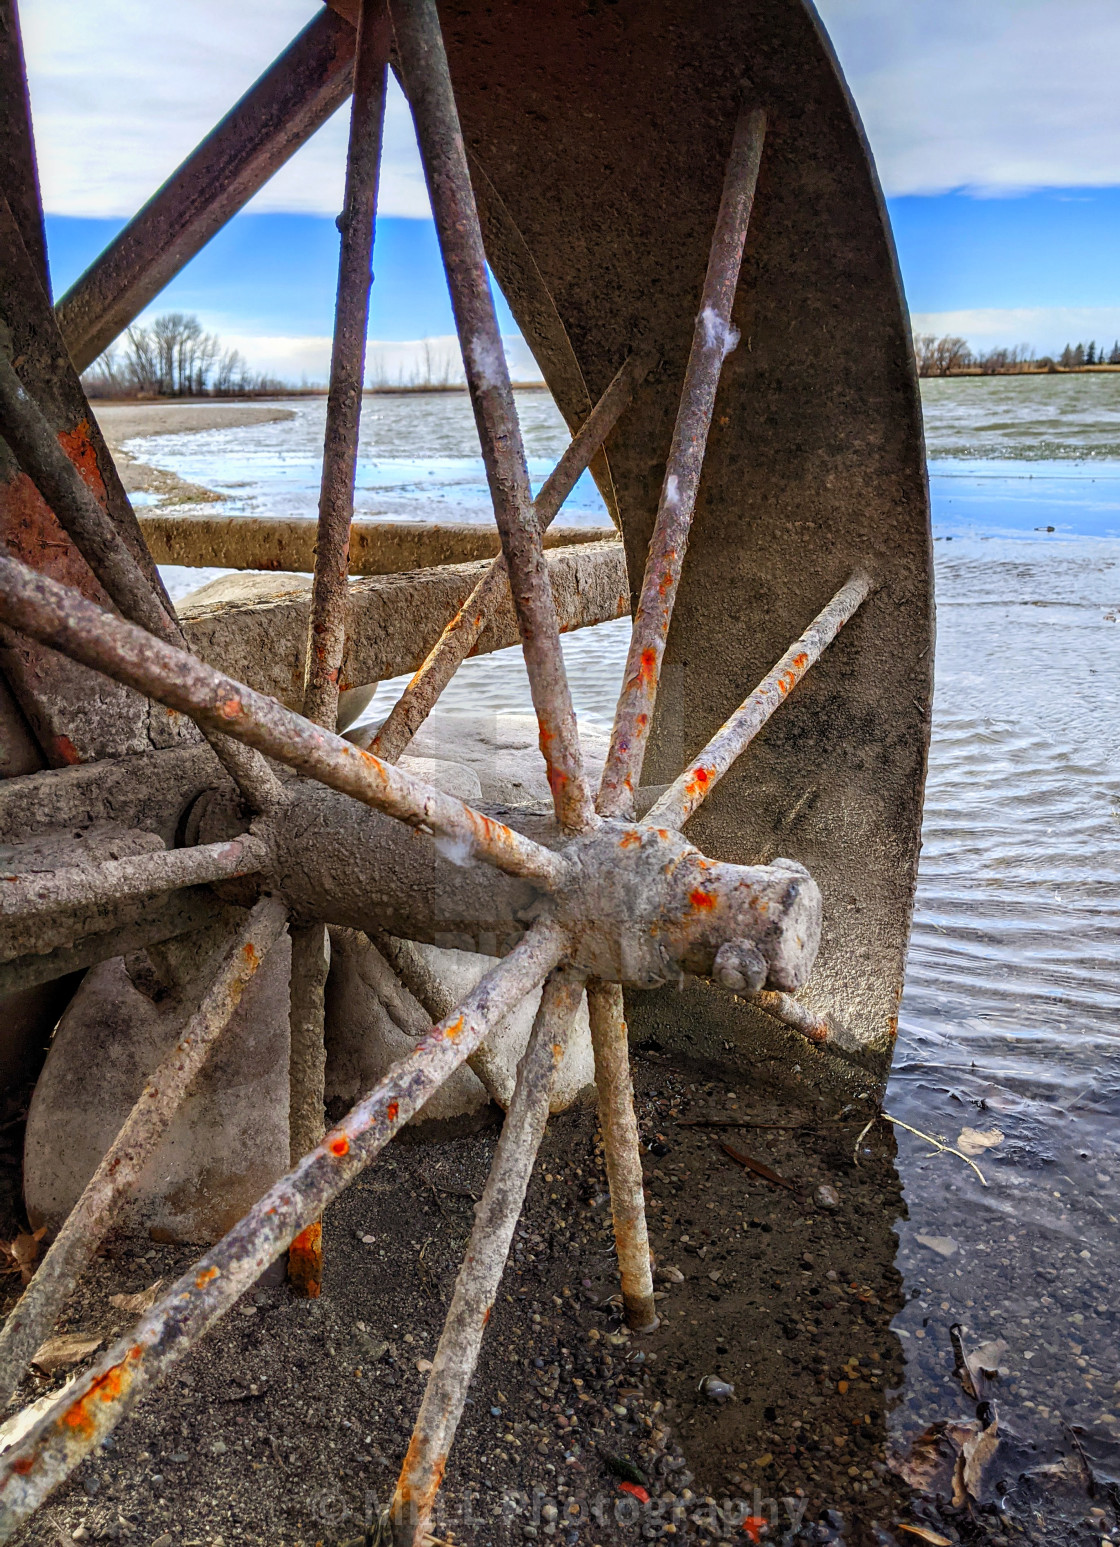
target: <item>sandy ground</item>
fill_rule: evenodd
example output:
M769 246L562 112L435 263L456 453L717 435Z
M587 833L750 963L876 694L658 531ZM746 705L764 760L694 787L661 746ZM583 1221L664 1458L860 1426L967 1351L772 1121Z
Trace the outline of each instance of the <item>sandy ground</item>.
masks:
M181 479L176 474L138 462L122 445L133 438L241 427L293 418L293 411L279 406L201 401L126 403L93 400L91 406L129 494L145 493L157 495L160 506L219 503L223 495Z

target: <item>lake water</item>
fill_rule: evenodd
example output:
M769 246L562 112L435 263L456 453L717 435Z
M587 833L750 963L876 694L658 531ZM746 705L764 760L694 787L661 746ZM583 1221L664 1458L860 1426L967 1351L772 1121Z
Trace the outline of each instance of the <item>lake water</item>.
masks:
M976 1340L1005 1339L1005 1421L1043 1452L1063 1444L1064 1424L1078 1424L1104 1449L1120 1440L1120 1347L1115 1286L1120 1278L1120 829L1120 376L941 380L924 384L934 521L938 615L935 710L919 886L897 1054L886 1106L894 1117L953 1144L965 1126L999 1135L978 1160L987 1186L960 1160L896 1129L907 1218L898 1221L899 1263L911 1299L893 1324L908 1358L908 1378L891 1419L899 1444L929 1421L957 1411L947 1328L961 1320ZM358 510L390 518L490 519L466 396L367 399L360 460ZM228 511L313 514L325 407L318 401L297 404L294 422L129 443L135 455L223 493ZM609 727L629 626L618 622L563 641L580 715ZM527 685L517 651L469 662L443 700L446 708L528 707ZM528 392L518 400L534 477L542 480L567 440L548 395ZM597 525L604 515L593 486L584 479L564 517ZM1083 1516L1088 1541L1101 1539L1104 1517ZM178 594L200 575L167 571ZM373 712L388 709L394 687L384 686Z

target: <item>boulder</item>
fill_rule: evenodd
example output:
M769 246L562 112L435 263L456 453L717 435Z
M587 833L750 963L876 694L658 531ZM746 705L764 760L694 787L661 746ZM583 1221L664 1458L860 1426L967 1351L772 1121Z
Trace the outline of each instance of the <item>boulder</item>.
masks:
M159 1240L210 1244L220 1238L289 1166L288 1095L290 939L285 931L249 983L227 1029L143 1173L135 1193L119 1214L120 1227ZM193 951L197 966L181 989L161 994L160 975L138 970L136 959L115 958L90 969L59 1023L29 1110L24 1159L25 1202L32 1225L56 1229L77 1200L151 1074L178 1037L194 1003L208 953L194 936L184 937L182 961Z

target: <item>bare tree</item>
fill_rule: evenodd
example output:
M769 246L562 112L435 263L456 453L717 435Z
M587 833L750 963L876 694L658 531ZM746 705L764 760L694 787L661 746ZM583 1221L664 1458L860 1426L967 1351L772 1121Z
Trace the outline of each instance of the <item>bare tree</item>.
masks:
M939 338L931 334L920 334L914 336L914 346L919 375L925 377L950 375L962 370L972 362L972 355L966 340L956 336L946 335Z
M126 333L122 355L112 346L82 376L88 392L94 396L246 396L290 391L287 382L262 374L253 374L238 350L224 349L217 335L205 331L196 316L170 312L155 319L148 328L134 324Z
M1034 364L1033 348L1029 345L1021 344L1013 347L1000 346L974 357L974 362L984 375L1003 374L1013 374L1021 372Z

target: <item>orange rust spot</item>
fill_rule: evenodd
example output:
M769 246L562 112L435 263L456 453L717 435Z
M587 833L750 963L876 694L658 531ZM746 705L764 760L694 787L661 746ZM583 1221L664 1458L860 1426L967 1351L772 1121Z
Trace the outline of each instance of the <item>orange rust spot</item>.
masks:
M219 1269L215 1266L211 1265L200 1273L196 1278L195 1283L197 1288L201 1290L209 1283L219 1276Z
M25 1476L30 1473L34 1465L34 1457L21 1457L13 1462L12 1468L18 1475Z
M710 910L716 907L716 899L710 894L698 888L689 893L689 900L693 907L699 910Z
M390 1102L386 1110L386 1114L388 1121L393 1122L397 1119L399 1111L399 1104L396 1100Z
M64 735L60 735L55 738L56 748L61 759L68 765L77 765L81 760L80 755L70 738Z
M322 1221L314 1221L294 1238L289 1248L288 1261L288 1279L294 1291L308 1298L318 1298L321 1290L322 1268Z
M218 713L224 718L231 720L237 718L242 712L242 705L240 699L235 696L217 704Z
M259 956L253 944L249 942L241 949L246 962L255 966L259 963Z
M804 669L808 663L808 655L804 652L799 652L792 663L795 670L800 671Z
M464 1025L464 1018L460 1015L456 1020L447 1027L444 1035L452 1041L457 1041L462 1033Z
M686 793L691 797L704 793L712 781L714 770L698 764L692 771L686 787Z
M619 842L619 847L623 849L641 844L641 834L635 830L625 832Z
M492 1312L492 1307L487 1307L484 1314L483 1323L484 1327L487 1326L491 1318Z
M639 728L644 729L649 722L649 715L643 712L637 716L636 723Z
M89 420L84 418L70 431L62 431L58 437L59 443L79 471L84 481L104 504L105 487L98 465Z
M349 1153L350 1146L348 1138L344 1134L338 1136L330 1141L329 1146L330 1151L338 1157L343 1157Z
M658 837L667 841L670 835L666 829L657 829L656 832Z
M642 653L639 674L640 680L652 686L656 681L657 663L657 656L655 650L651 647L646 647Z
M79 1430L90 1436L94 1431L94 1417L90 1407L95 1398L106 1404L113 1402L120 1396L124 1388L123 1368L125 1361L121 1361L97 1378L83 1397L76 1400L62 1416L62 1422L68 1427ZM134 1345L125 1359L139 1359L141 1350Z

